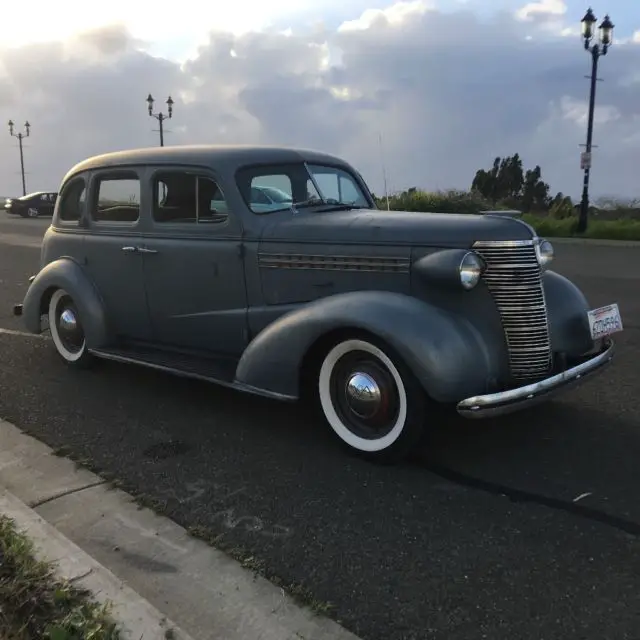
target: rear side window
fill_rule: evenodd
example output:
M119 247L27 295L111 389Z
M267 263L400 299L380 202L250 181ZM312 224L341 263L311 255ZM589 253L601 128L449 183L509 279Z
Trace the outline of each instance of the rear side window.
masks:
M59 217L61 221L69 222L78 221L80 218L84 209L86 194L86 184L84 178L76 178L66 185L61 195L59 211Z
M222 223L228 219L229 211L228 204L220 186L210 177L198 175L184 171L175 170L156 174L154 181L155 199L153 213L155 221L163 223L191 223L195 224L210 223Z
M98 222L134 223L139 219L140 207L140 182L137 175L127 173L97 179L96 194L92 214L93 219Z

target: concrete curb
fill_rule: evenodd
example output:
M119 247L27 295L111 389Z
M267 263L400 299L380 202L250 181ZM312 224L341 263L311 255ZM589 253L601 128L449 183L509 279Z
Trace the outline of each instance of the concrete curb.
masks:
M0 511L13 518L48 558L57 561L64 576L77 579L84 587L113 602L114 614L135 636L135 640L161 639L170 625L174 630L174 637L182 640L359 640L356 636L331 620L297 604L286 592L222 552L193 537L176 523L136 504L131 496L108 485L105 480L63 457L56 456L49 447L7 422L0 420Z
M0 492L0 512L14 521L19 531L26 535L34 544L37 558L54 565L55 571L62 579L71 581L80 588L90 591L99 603L111 605L111 616L119 623L122 637L132 640L151 639L170 637L180 640L194 640L191 636L181 630L147 601L121 581L115 575L63 535L25 504L11 493L3 489Z

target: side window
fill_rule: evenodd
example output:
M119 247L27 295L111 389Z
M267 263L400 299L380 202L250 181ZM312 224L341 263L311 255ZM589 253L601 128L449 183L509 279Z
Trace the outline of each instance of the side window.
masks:
M276 202L281 201L291 201L292 193L292 185L291 178L287 175L283 173L282 174L260 175L253 178L251 182L251 201L262 204L269 204L270 201ZM256 191L265 192L268 196L265 201L252 199Z
M251 188L251 202L259 204L267 205L271 203L271 201L265 194L264 190L261 188L255 186Z
M93 207L92 216L95 221L102 222L133 223L138 220L140 211L140 183L138 177L132 174L123 174L119 176L99 178L97 182L97 193Z
M201 223L220 223L227 220L229 211L225 197L219 185L212 178L179 171L169 171L156 174L154 178L154 200L153 213L155 221L163 223Z
M86 195L86 186L84 178L77 178L69 183L64 189L61 194L61 200L59 208L59 218L61 221L68 222L78 221L82 214L84 208Z
M261 213L289 208L292 203L292 191L293 191L291 179L288 175L284 174L263 175L259 175L252 178L250 182L250 197L247 204L252 211L256 213Z

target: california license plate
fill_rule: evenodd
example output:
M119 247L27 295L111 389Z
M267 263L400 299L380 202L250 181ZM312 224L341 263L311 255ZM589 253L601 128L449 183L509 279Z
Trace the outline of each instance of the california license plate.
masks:
M588 311L589 324L592 338L594 340L622 331L623 327L620 312L617 304L612 304L596 309Z

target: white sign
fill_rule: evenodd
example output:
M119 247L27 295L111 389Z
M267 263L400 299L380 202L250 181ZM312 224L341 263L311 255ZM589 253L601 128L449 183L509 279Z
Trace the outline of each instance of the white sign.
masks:
M591 152L582 152L581 155L580 165L582 170L589 169L591 168Z
M620 312L617 304L612 304L588 312L588 317L591 335L594 340L622 331L623 327Z

